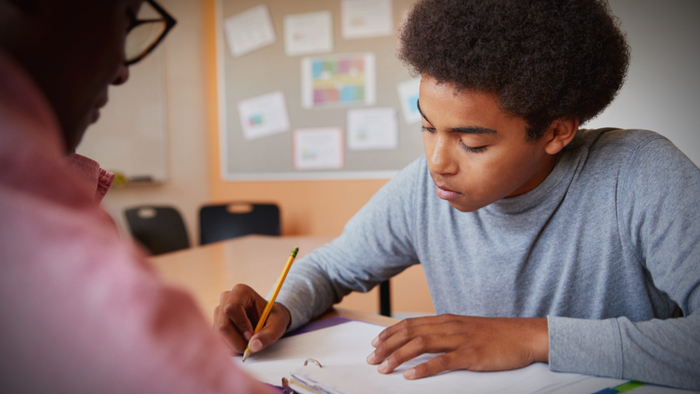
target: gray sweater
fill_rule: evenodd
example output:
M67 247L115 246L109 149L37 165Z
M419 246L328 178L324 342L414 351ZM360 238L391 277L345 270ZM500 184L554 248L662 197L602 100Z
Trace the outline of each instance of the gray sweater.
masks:
M413 264L422 264L436 312L491 317L547 317L549 325L549 361L551 370L628 379L700 390L700 170L667 139L651 131L602 129L581 131L560 156L556 166L543 183L524 195L503 199L472 213L460 212L438 198L424 158L415 161L389 182L349 221L340 237L295 263L277 300L292 312L292 330L320 314L351 291L365 292ZM686 317L670 318L676 304Z

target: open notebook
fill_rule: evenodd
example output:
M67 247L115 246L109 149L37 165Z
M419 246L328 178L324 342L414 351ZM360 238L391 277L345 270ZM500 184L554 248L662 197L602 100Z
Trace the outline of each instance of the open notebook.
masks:
M350 321L341 324L281 339L278 343L260 352L251 355L245 363L240 362L240 357L234 358L239 365L261 381L279 386L282 376L316 390L311 391L297 385L291 386L300 393L354 394L365 393L466 393L595 393L601 390L623 384L626 380L601 378L582 375L551 372L546 364L535 364L525 368L512 371L483 373L464 371L455 371L413 381L405 380L402 375L403 371L428 359L431 355L425 355L413 360L387 375L378 373L375 366L366 363L366 357L372 352L371 340L379 334L384 327L359 321ZM688 392L652 386L643 386L633 390L632 394L668 392ZM304 366L306 358L314 359L321 363L322 369L311 362Z

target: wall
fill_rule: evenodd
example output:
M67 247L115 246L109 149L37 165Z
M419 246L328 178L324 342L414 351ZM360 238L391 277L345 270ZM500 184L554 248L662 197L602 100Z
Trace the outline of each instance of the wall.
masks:
M345 224L388 180L305 181L263 181L237 182L223 181L221 174L218 120L218 82L217 77L215 0L204 0L205 8L205 40L207 88L207 116L209 147L209 171L210 199L215 203L241 200L274 202L280 205L283 235L340 235ZM427 286L421 267L417 266L406 271L392 281L392 310L413 313L433 313L434 309L428 293ZM340 306L357 310L378 311L378 293L375 289L366 294L353 294L345 298ZM282 36L280 32L276 32L279 40Z
M210 197L213 202L223 202L237 200L271 201L280 205L282 219L282 232L286 235L339 235L344 225L355 212L365 204L374 193L384 184L387 180L316 181L271 181L227 182L222 180L220 160L218 98L219 83L217 77L215 0L205 0L205 16L207 29L205 33L206 51L207 93L207 116L209 135L209 169ZM283 38L281 32L276 32L279 40Z
M620 18L628 43L632 49L632 58L625 84L619 95L607 110L584 127L604 127L641 128L653 130L667 137L696 164L700 166L700 110L700 45L698 39L700 35L700 25L696 22L700 14L700 0L675 0L671 1L649 0L611 0L610 4L614 14Z
M155 51L162 51L165 57L165 103L166 111L168 177L164 183L152 185L135 185L122 188L112 188L103 201L104 206L121 228L125 229L123 214L124 208L135 205L148 204L169 204L178 207L183 214L192 243L196 245L198 238L198 220L197 213L199 206L209 201L209 180L207 176L207 133L206 118L203 35L204 29L202 1L178 0L160 0L160 4L177 19L177 25ZM110 96L117 89L139 89L128 83L122 86L110 87ZM109 110L109 104L104 110Z

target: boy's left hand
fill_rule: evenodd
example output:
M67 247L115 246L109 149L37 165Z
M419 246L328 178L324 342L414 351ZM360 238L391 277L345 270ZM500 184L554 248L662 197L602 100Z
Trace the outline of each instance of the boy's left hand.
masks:
M415 379L434 375L444 371L463 369L475 371L492 371L522 368L535 362L548 362L548 327L546 318L492 318L472 317L447 314L444 315L407 319L385 329L371 343L376 349L366 360L371 364L380 364L378 370L382 373L389 373L405 362L425 353L443 353L426 362L404 372L404 378Z

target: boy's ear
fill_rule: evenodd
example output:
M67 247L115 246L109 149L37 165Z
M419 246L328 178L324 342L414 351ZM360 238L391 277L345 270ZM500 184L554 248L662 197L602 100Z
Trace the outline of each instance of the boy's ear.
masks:
M552 156L558 153L567 145L571 142L575 136L579 126L579 121L576 119L555 119L550 125L545 135L547 142L545 146L545 151Z

